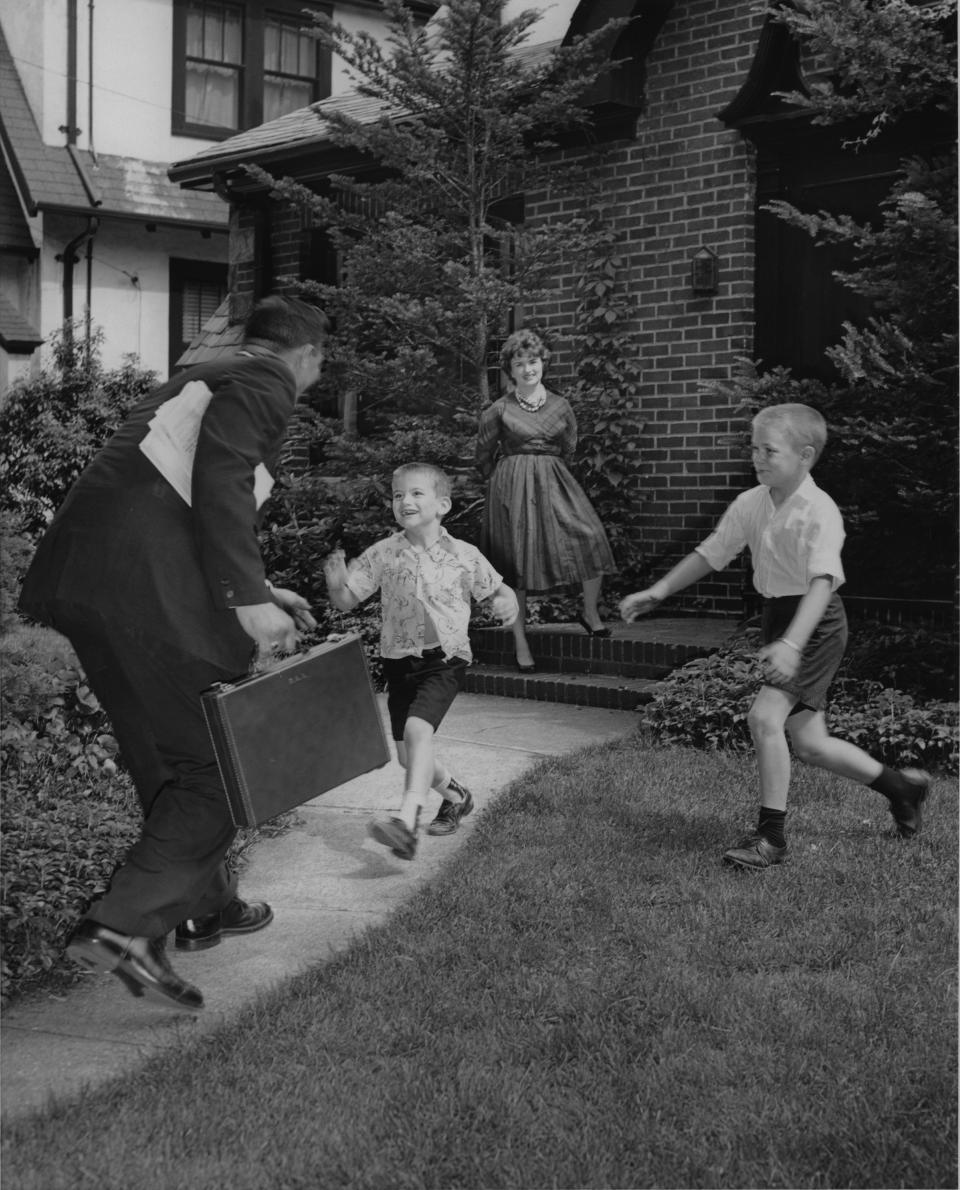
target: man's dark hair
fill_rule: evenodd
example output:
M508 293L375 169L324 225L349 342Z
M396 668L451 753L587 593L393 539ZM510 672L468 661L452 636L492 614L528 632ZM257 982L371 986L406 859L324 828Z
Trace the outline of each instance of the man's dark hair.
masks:
M324 342L330 331L330 322L326 314L316 306L295 297L276 294L264 298L255 305L247 321L244 331L244 342L257 341L265 342L282 349L294 348L309 344L313 345Z

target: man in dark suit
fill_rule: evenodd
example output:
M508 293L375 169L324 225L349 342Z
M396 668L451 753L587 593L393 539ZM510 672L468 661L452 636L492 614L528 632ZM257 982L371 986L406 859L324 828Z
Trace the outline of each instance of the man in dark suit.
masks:
M138 405L78 478L41 541L21 591L20 610L69 637L87 678L110 719L145 816L141 836L117 869L104 896L90 906L68 943L67 954L93 969L111 971L135 994L191 1011L203 1007L202 993L175 973L165 953L166 935L173 929L178 949L199 949L218 944L224 934L249 933L267 926L274 915L268 905L241 901L224 858L235 832L199 697L210 685L242 676L256 656L296 649L298 629L315 626L306 599L268 583L256 536L259 507L266 495L297 397L319 377L329 323L322 311L297 299L273 296L256 305L245 327L243 346L228 358L195 367L162 385Z

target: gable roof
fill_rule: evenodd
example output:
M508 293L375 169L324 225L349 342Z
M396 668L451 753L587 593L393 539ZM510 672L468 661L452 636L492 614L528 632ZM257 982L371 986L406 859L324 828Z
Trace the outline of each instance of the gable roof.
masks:
M242 165L255 164L267 169L281 159L287 168L297 161L316 176L343 171L360 159L356 151L336 148L330 138L329 112L339 112L367 124L383 114L402 116L402 111L389 109L378 100L351 92L322 100L253 129L246 130L169 167L169 178L187 189L211 189L229 179L232 191L257 188L243 174ZM612 71L589 91L582 101L588 106L606 106L635 113L639 111L639 73L635 64L641 62L654 43L677 0L579 0L564 39L517 46L513 54L534 63L578 36L595 31L612 19L629 19L628 27L610 43L610 54L634 61Z
M348 158L348 151L337 153L330 136L330 124L326 117L333 111L363 123L371 123L382 115L403 116L401 109L392 109L377 99L350 92L321 100L264 124L240 133L201 151L191 158L173 164L168 171L170 179L185 187L213 187L215 175L238 171L243 164L255 164L265 167L273 160L324 153L334 149L325 172L336 172ZM562 44L557 40L519 48L516 55L535 61Z
M8 166L6 156L0 145L0 254L10 254L34 258L38 251L16 187Z
M166 163L103 154L98 156L68 145L52 146L44 143L5 38L0 27L0 146L9 165L9 177L25 210L32 216L43 210L58 210L124 218L133 218L213 229L227 229L228 211L214 195L186 192L169 181Z
M176 367L184 367L235 353L242 343L244 328L243 323L230 321L231 298L228 296L206 322L181 356L176 361Z

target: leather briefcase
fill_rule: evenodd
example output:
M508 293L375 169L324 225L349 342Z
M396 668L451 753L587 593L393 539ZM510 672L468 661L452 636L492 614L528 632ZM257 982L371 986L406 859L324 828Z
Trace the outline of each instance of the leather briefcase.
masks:
M359 637L351 637L317 645L306 652L283 661L268 670L228 683L219 683L200 696L235 826L256 826L360 775L385 765L391 757Z

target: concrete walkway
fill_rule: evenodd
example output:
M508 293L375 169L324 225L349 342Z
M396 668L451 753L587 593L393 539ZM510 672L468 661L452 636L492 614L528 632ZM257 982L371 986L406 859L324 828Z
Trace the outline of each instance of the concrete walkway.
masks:
M477 808L452 837L422 837L413 862L399 861L365 834L369 816L398 805L402 773L396 762L351 782L300 808L301 825L288 834L256 844L241 880L241 894L251 900L267 900L276 914L269 928L248 937L227 937L215 948L197 953L170 951L174 968L204 991L206 1009L194 1017L129 995L112 975L92 975L62 996L44 996L9 1008L0 1019L0 1088L3 1116L10 1118L37 1109L53 1098L70 1098L125 1071L166 1047L185 1044L225 1023L234 1012L290 977L342 950L369 926L377 925L411 892L433 877L469 836L486 807L513 780L538 761L625 736L637 728L637 713L462 693L438 733L440 753L452 772L473 790Z

